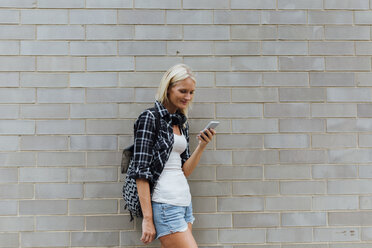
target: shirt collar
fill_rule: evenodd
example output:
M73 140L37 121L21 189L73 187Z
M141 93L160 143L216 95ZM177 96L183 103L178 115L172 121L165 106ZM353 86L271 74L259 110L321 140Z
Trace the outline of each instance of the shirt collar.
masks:
M155 107L158 111L161 117L163 118L165 117L169 123L169 121L171 121L173 115L179 115L181 119L185 119L183 121L183 124L186 120L184 114L178 111L176 113L172 114L170 114L168 110L165 108L163 104L158 101L155 101Z

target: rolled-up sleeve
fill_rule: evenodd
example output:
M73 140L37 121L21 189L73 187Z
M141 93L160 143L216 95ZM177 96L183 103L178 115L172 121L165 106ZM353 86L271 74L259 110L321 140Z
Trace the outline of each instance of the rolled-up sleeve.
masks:
M143 178L152 181L153 179L153 175L150 168L153 154L153 144L155 128L155 118L153 114L148 110L140 115L135 124L134 145L134 152L132 160L132 164L133 168L128 176L135 179L139 178Z
M182 166L183 166L185 162L189 159L190 155L189 144L189 126L187 122L186 121L186 126L184 130L185 130L185 136L187 141L187 145L186 149L181 155Z

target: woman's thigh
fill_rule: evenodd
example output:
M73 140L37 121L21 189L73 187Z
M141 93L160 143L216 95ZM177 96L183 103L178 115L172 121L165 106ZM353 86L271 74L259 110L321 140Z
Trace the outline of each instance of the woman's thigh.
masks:
M191 231L191 223L188 223L188 229L184 232L178 232L160 237L159 239L163 248L196 248L198 247L194 238Z

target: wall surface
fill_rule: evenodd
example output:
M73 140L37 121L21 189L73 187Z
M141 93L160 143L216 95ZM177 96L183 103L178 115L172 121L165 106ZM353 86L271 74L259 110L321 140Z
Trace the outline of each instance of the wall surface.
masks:
M200 247L250 248L366 248L372 246L372 102L371 43L372 0L34 0L0 0L0 247L140 247L141 222L131 223L121 200L122 176L119 172L120 150L131 143L133 122L140 112L153 104L154 94L163 72L174 64L182 62L191 66L197 73L198 82L193 108L190 112L191 147L195 148L195 134L212 119L219 120L218 135L203 156L201 163L189 180L192 193L196 220L193 232ZM160 247L157 240L150 247Z

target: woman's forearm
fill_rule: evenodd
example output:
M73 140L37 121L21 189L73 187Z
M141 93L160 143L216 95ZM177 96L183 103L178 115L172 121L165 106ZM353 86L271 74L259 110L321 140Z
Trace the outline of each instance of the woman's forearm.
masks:
M150 186L148 180L144 179L136 179L137 189L138 194L143 215L144 218L147 219L151 219L151 221L153 217L152 210L151 199L150 190Z
M197 147L190 157L184 164L182 168L183 171L185 176L186 177L190 176L193 171L199 162L203 152L205 148L205 146L203 147L199 145Z

